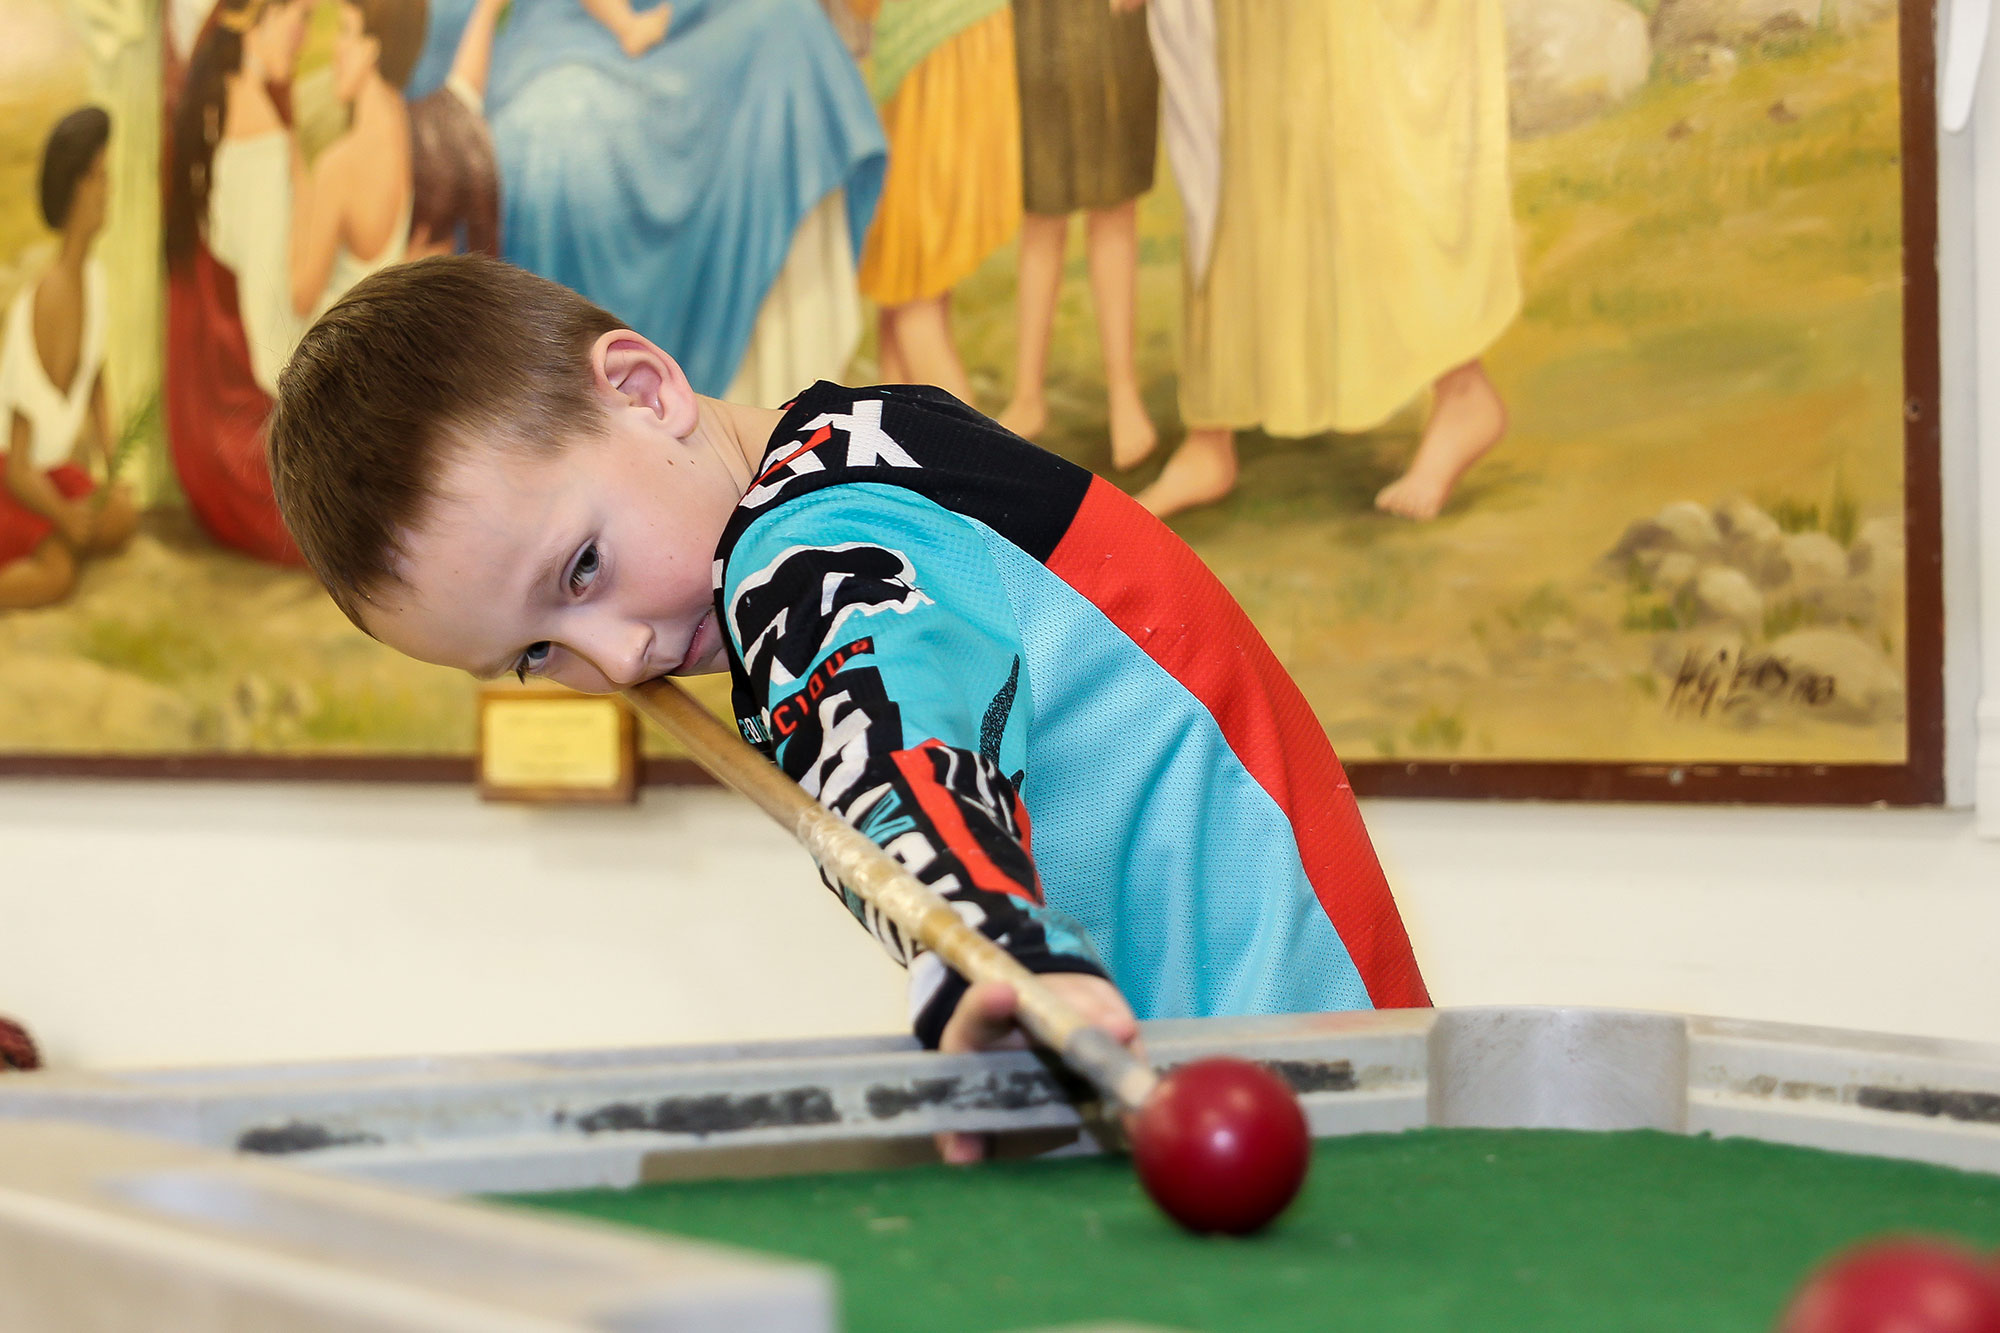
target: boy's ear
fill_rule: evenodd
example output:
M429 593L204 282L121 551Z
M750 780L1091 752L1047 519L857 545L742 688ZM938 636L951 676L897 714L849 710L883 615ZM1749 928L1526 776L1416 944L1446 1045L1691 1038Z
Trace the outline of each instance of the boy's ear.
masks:
M598 389L619 406L638 408L655 416L674 437L683 439L694 432L700 418L695 393L678 363L643 336L629 330L615 330L599 336L591 351L592 370Z

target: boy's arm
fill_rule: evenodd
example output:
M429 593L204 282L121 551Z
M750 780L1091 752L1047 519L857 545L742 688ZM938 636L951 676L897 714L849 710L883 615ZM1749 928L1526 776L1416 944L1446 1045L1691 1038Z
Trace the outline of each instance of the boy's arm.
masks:
M1069 917L1045 906L1031 854L1031 827L1021 796L1030 702L1017 625L991 555L971 523L912 493L887 486L837 486L786 504L752 527L731 551L724 583L725 628L748 676L752 706L784 772L951 902L958 912L1035 972L1107 975L1082 931ZM849 908L911 972L913 1027L927 1046L937 1046L965 984L873 910L843 891Z

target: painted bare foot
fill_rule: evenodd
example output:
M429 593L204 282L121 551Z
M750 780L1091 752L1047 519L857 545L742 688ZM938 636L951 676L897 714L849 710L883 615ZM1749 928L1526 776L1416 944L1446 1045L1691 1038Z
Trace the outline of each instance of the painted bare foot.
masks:
M1047 408L1045 399L1038 395L1030 396L1018 391L995 419L1006 429L1023 438L1032 440L1045 429L1047 422Z
M618 39L625 54L633 59L641 56L665 39L673 16L673 6L669 3L663 3L654 8L634 15L618 34Z
M1110 404L1110 428L1112 463L1117 470L1126 470L1136 466L1152 454L1157 445L1158 434L1142 400L1135 390L1112 393Z
M1163 518L1182 511L1219 501L1230 493L1235 484L1238 466L1233 432L1227 429L1210 428L1193 430L1169 459L1159 477L1135 497L1141 505L1157 516Z
M1405 474L1378 493L1374 505L1384 512L1414 520L1428 520L1438 516L1460 478L1504 437L1508 424L1507 407L1479 362L1473 361L1448 372L1437 381L1432 412L1414 458Z

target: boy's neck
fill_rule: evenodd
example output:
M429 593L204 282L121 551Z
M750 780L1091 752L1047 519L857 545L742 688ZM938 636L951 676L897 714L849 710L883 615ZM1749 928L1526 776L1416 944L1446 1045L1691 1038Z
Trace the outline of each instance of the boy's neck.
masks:
M717 451L735 482L739 495L747 492L768 446L770 438L783 416L782 410L747 406L697 395L699 418L695 437Z

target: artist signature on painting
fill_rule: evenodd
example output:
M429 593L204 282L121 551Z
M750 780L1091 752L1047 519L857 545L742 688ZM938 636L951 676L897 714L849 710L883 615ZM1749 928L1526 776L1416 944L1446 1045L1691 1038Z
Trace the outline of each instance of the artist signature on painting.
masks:
M1754 702L1791 702L1818 708L1832 703L1836 695L1836 679L1771 653L1745 653L1731 645L1712 648L1690 648L1684 655L1666 704L1669 713L1708 716L1718 708L1725 710Z

